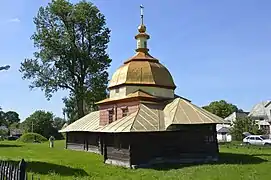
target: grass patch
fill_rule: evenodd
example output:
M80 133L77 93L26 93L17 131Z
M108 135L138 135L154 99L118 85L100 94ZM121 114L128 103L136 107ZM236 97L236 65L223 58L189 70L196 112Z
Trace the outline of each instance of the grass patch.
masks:
M271 167L271 148L252 147L233 145L220 145L220 159L218 163L212 164L190 165L168 166L162 166L150 169L140 169L134 170L121 168L103 164L103 159L100 155L84 152L68 150L64 149L64 141L56 141L55 148L49 148L49 142L38 144L2 141L0 144L0 159L11 161L14 163L18 163L20 159L24 158L27 163L27 168L30 175L32 174L46 180L55 179L67 180L80 179L80 180L95 179L119 180L126 179L128 180L133 179L137 180L142 179L150 180L153 179L157 179L204 180L227 180L231 179L246 180L265 180L270 179L271 175L270 169Z

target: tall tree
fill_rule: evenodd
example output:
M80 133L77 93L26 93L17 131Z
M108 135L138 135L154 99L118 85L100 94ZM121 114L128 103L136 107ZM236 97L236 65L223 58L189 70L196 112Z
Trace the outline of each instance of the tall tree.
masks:
M0 126L5 125L5 118L4 120L5 116L4 118L5 113L3 112L1 106L0 108Z
M222 118L225 118L234 112L243 112L243 110L237 108L237 106L227 102L224 100L219 100L221 101L216 101L212 102L208 105L203 107L203 108L212 113Z
M237 140L242 140L244 131L245 132L248 132L253 134L257 134L259 130L258 131L258 127L255 121L248 117L244 117L240 118L237 118L236 121L234 121L233 127L231 129L231 133L234 139Z
M53 121L53 124L52 124L54 128L57 128L55 129L60 130L66 122L63 118L57 117L55 117Z
M84 103L91 101L91 105L95 108L94 102L98 101L106 97L106 89L108 81L108 75L107 70L110 65L111 61L106 51L109 40L109 35L110 31L106 26L105 16L91 3L83 0L76 4L72 4L67 0L54 0L45 7L41 7L38 12L37 17L33 18L37 30L31 38L34 42L35 47L39 49L34 54L34 58L24 60L21 65L20 71L23 75L23 79L32 79L30 88L41 88L45 93L45 95L49 100L53 93L60 89L69 90L70 96L75 98L75 100L79 118L85 115L84 108Z
M12 111L8 111L4 113L4 116L6 124L8 127L12 124L15 123L19 123L20 120L19 115L17 112Z
M57 130L53 125L54 121L54 116L51 112L41 111L43 110L39 110L37 111L36 111L28 117L22 122L22 126L25 132L32 132L40 134L47 138L48 138L52 135L56 137L58 139L60 135Z
M63 98L64 105L65 107L63 109L63 114L67 117L68 123L71 123L78 119L78 115L77 111L76 102L74 97L67 97Z
M73 96L69 96L71 97L67 97L63 98L64 106L65 106L63 109L63 113L67 118L68 122L71 123L80 118L78 115L78 110L76 104L76 98ZM94 96L90 92L86 92L85 95L85 100L83 106L84 111L86 114L97 110L97 108L94 104L96 100Z

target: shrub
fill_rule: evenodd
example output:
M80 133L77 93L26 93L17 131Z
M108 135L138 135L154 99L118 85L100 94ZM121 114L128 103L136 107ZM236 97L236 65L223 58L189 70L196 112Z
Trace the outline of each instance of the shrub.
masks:
M22 135L17 141L23 142L25 143L27 143L40 142L38 143L43 142L48 140L43 136L39 134L35 133L26 133Z

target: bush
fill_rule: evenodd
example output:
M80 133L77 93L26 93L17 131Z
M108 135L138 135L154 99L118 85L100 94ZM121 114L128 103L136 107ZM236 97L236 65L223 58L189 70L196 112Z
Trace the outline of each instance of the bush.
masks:
M43 142L48 140L43 136L39 134L35 133L27 133L23 134L19 139L16 140L22 142L27 143L40 142L38 143Z

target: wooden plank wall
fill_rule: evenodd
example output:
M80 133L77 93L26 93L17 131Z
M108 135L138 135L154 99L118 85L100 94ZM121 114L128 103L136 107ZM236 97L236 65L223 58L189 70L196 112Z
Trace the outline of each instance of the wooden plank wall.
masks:
M99 148L99 135L98 133L88 132L68 132L67 135L67 141L66 143L67 149L78 150L87 151L91 152L100 153L101 152Z
M196 158L205 157L211 155L216 155L218 152L217 142L215 136L213 127L207 126L201 125L203 126L194 127L190 126L190 127L181 131L164 132L152 133L134 133L130 139L132 140L131 151L131 160L132 164L142 164L146 163L151 160L157 158L162 157L170 159L187 158Z

